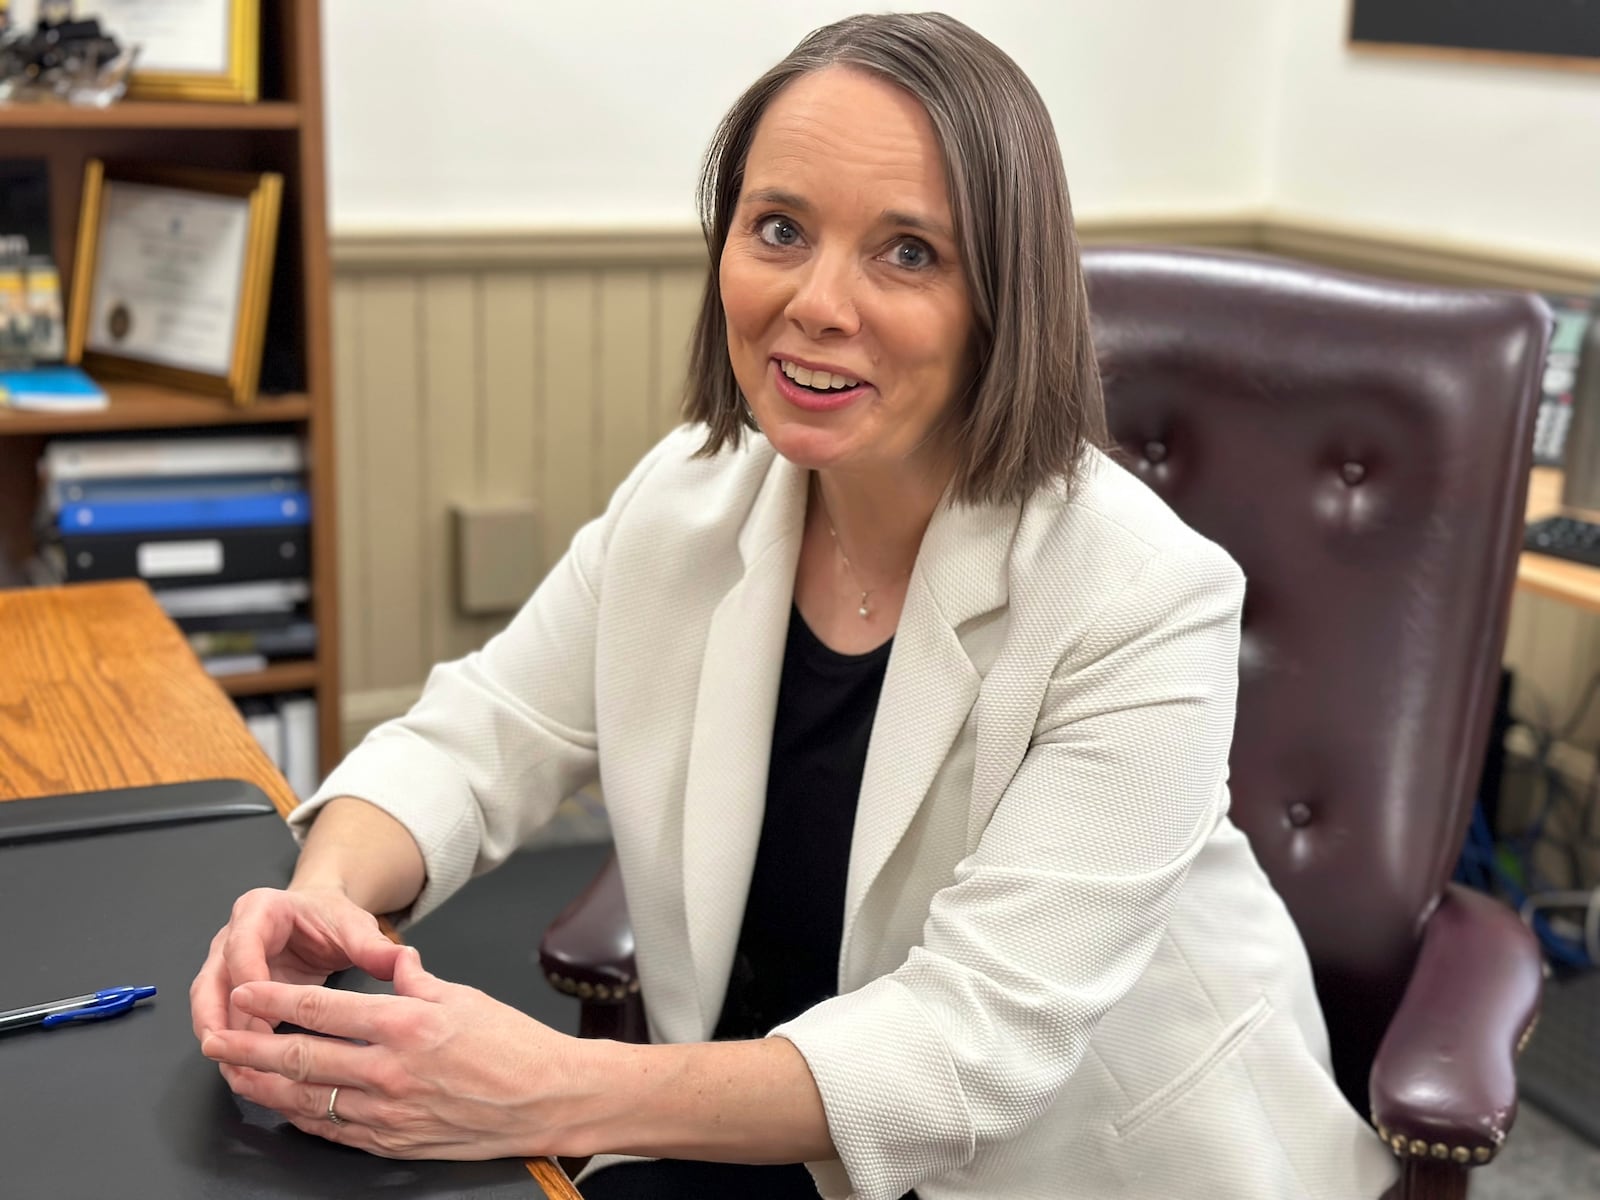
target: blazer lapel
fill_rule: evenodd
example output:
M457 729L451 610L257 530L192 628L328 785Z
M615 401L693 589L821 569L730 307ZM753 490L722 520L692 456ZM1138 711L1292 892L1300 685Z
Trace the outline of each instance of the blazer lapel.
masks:
M708 1037L720 1012L762 826L774 718L805 512L807 473L777 455L739 535L739 550L746 571L716 606L709 626L699 685L683 803L683 846L685 917L700 1009L701 1034Z
M854 828L846 890L845 921L841 963L846 962L854 926L864 898L916 814L934 778L977 700L981 678L958 637L964 624L1007 603L1007 563L1019 516L1018 506L953 506L946 500L935 513L920 549L895 637L869 745Z

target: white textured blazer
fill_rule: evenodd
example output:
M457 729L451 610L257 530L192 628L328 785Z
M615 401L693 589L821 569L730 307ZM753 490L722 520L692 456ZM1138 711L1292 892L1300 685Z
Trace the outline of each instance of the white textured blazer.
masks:
M1337 1089L1306 954L1286 910L1227 814L1226 766L1234 715L1242 576L1226 554L1191 530L1130 473L1093 453L1071 495L1043 491L1021 506L941 506L930 523L911 577L870 740L850 854L837 996L774 1031L797 1045L816 1079L841 1161L809 1164L823 1196L892 1200L914 1186L923 1200L1347 1200L1378 1197L1394 1177L1390 1155ZM410 916L419 917L521 845L580 786L599 779L612 820L653 1038L680 1043L708 1038L723 1002L760 832L776 699L807 494L807 477L759 437L709 460L692 458L704 431L684 428L650 452L505 631L478 653L436 669L412 712L375 730L292 820L301 832L325 800L346 793L377 803L409 827L426 858L427 883Z

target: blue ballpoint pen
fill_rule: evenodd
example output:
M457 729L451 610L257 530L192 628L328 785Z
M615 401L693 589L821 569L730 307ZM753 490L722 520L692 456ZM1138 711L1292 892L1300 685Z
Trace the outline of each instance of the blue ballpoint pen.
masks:
M94 993L61 999L33 1006L0 1012L0 1033L37 1025L46 1028L82 1021L96 1021L118 1016L128 1012L138 1001L155 995L157 990L154 986L131 987L126 986L100 990Z

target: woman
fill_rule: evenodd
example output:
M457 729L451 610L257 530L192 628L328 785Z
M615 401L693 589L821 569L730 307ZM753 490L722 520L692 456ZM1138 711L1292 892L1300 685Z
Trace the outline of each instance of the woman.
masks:
M696 333L685 427L650 452L505 632L478 654L436 670L414 711L375 732L292 819L305 845L291 888L242 897L193 987L195 1031L234 1089L329 1139L395 1157L628 1154L683 1161L591 1167L587 1195L1033 1197L1376 1197L1391 1177L1387 1154L1335 1089L1308 965L1290 920L1225 813L1242 581L1233 563L1100 452L1102 412L1065 182L1045 107L1008 57L949 17L859 16L816 32L742 97L717 134L701 185L712 271ZM471 990L438 980L378 934L372 912L418 918L530 836L568 793L600 777L612 817L655 1045L577 1042ZM396 997L351 996L313 986L349 962L395 982ZM367 1045L262 1032L283 1019Z

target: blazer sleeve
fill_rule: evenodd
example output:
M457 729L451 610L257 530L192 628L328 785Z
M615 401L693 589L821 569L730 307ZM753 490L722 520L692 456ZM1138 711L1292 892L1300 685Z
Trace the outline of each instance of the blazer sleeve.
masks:
M610 533L646 477L676 439L669 437L647 455L617 490L605 514L586 525L506 629L464 659L434 667L418 702L403 716L378 726L345 758L311 799L290 813L290 828L302 842L322 805L339 796L359 797L393 815L413 835L426 863L426 884L402 922L419 920L476 875L496 867L550 818L563 800L597 777L598 761L593 692L597 618Z
M811 1165L824 1195L886 1200L965 1165L981 1147L1008 1140L1048 1107L1079 1064L1098 1019L1134 985L1155 951L1191 862L1227 808L1226 768L1235 710L1242 575L1222 550L1197 542L1155 553L1127 585L1102 605L1088 632L1064 652L1053 673L1028 750L972 852L932 901L921 939L900 968L851 993L826 1001L775 1030L802 1051L819 1088L848 1185L841 1184L837 1163Z

